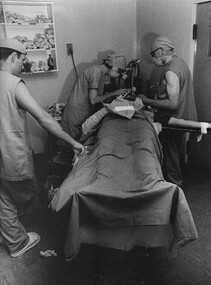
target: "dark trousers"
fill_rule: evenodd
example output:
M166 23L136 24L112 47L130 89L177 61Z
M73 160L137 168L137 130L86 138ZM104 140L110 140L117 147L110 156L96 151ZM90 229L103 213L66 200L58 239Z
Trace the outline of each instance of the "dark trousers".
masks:
M36 180L36 176L32 179L29 179L21 181L10 181L2 179L0 181L0 234L2 235L4 244L8 247L10 253L15 253L22 249L28 242L29 238L23 225L19 222L19 217L24 211L32 202L38 193L38 189Z
M181 187L182 187L183 181L180 165L181 150L181 145L184 140L184 132L164 130L159 136L163 149L164 158L163 167L162 166L163 170L164 177L166 181L171 182Z

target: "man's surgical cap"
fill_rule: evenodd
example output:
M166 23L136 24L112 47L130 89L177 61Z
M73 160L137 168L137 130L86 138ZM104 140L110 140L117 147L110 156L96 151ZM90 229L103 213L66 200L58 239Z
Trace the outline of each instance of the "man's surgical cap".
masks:
M18 40L13 38L13 39L6 38L4 39L0 39L0 48L7 48L12 50L17 51L23 54L26 54L26 47L19 41Z
M174 44L167 38L163 36L158 36L152 43L151 48L151 52L153 52L159 48L161 48L165 50L174 49Z
M110 54L105 60L106 64L110 65L108 66L115 67L125 69L126 67L126 59L124 55L120 55Z

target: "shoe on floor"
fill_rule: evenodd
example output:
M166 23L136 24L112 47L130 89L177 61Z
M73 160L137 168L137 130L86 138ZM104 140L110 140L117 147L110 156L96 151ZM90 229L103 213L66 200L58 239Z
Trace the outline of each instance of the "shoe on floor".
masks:
M33 247L37 244L38 244L40 240L40 236L36 233L34 232L30 232L28 233L27 233L29 237L29 240L27 244L24 248L19 251L15 253L10 253L11 257L15 258L18 257L22 256L24 253Z

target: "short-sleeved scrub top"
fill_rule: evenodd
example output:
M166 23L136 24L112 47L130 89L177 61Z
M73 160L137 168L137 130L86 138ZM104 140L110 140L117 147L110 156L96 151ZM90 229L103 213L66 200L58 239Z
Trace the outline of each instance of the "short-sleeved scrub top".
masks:
M61 125L64 131L70 134L74 139L79 140L82 133L81 127L84 122L88 117L96 112L97 108L96 106L91 105L89 98L89 89L97 89L98 96L102 96L104 92L105 76L106 71L107 73L107 68L103 65L95 65L85 70L81 76L79 76L75 83L71 93L69 99L62 116Z

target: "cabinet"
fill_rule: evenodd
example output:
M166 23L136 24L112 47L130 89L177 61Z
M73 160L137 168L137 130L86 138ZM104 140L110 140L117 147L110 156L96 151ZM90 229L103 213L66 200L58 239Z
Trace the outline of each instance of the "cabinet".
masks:
M31 74L37 73L58 71L58 65L56 43L55 27L53 6L53 2L41 2L19 1L0 1L0 38L16 38L26 45L27 55L22 68L22 73Z

